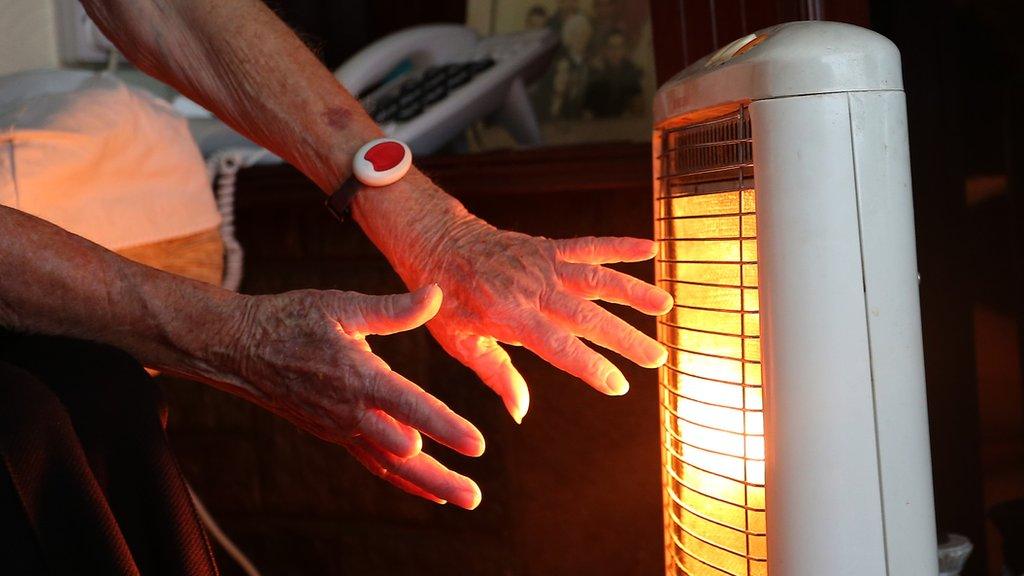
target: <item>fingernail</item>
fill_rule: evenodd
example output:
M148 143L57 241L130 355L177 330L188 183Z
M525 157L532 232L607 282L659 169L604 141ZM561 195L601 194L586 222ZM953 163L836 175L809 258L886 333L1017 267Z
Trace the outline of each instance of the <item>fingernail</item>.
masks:
M663 296L662 303L660 309L662 314L669 312L674 305L674 298L669 293L665 292Z
M449 502L454 504L459 507L468 510L472 510L478 507L482 499L482 495L480 490L476 483L470 480L468 486L465 485L457 490L454 494L448 494L455 497L449 499Z
M668 352L665 347L661 347L660 352L655 362L655 368L663 366L667 362L668 356Z
M466 496L465 501L469 504L462 507L468 510L473 510L478 507L482 500L482 495L478 489L476 490L467 490L462 493Z
M626 379L618 370L614 370L606 378L605 384L609 395L620 396L626 394L629 389L629 385Z
M528 396L518 396L510 400L505 402L507 410L513 419L517 424L521 424L524 417L528 413L529 400Z
M513 406L506 406L507 409L510 415L517 424L521 424L523 416L519 412L517 407Z
M465 441L462 450L458 450L467 456L476 457L482 456L486 449L486 445L485 441L481 435L470 435L465 437Z

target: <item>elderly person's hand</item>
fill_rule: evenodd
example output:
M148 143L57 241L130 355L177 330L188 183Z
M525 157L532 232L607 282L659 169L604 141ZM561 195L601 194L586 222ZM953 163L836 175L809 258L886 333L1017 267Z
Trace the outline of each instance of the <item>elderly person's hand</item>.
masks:
M360 191L351 201L352 216L412 289L436 281L445 293L444 305L428 327L445 349L472 369L501 396L513 417L519 422L528 409L528 389L499 343L525 346L549 362L608 394L623 394L629 386L619 369L580 341L579 336L619 353L643 366L659 366L668 355L663 347L589 300L596 299L625 304L652 315L668 312L672 297L659 289L601 266L608 263L652 258L656 245L648 240L609 238L553 240L498 230L469 214L462 205L413 167L405 177L391 185ZM329 195L340 189L352 174L353 156L362 145L384 134L359 103L262 2L215 3L84 0L85 8L116 46L142 70L178 89L247 137L293 164ZM364 421L343 410L344 416L326 416L331 410L356 406L382 410L401 422L403 417L382 404L383 393L353 384L364 375L397 384L376 374L386 369L344 331L328 337L322 329L268 321L253 356L267 366L245 366L245 373L256 382L251 397L323 435L349 439L348 444L366 464L396 481L396 464L402 462L400 478L442 499L449 496L412 478L440 467L420 455L401 462L399 454L414 445L410 434L382 417ZM304 306L279 299L286 318L313 312L344 324L346 306ZM431 435L441 432L423 422L403 422ZM340 368L348 360L381 370ZM374 426L376 442L370 443L362 426ZM318 403L317 396L327 389L335 390ZM358 348L364 356L340 354ZM292 339L309 344L302 352ZM274 299L260 306L274 310ZM288 328L288 336L270 334Z
M0 237L11 241L0 243L0 271L17 270L19 274L0 274L0 326L9 330L84 338L122 348L147 366L205 382L252 401L322 439L345 446L367 469L407 492L438 502L446 501L472 510L482 499L478 485L423 453L421 433L465 455L478 456L485 450L481 432L434 397L394 371L371 351L365 336L390 334L418 327L438 313L444 295L431 283L410 294L371 296L349 292L305 290L262 296L241 295L139 265L30 215L0 205Z
M307 290L248 298L238 334L231 334L233 345L223 363L228 370L212 378L322 439L345 446L366 468L407 492L439 502L448 501L471 510L480 502L480 490L472 480L449 470L422 451L421 432L464 455L477 456L484 451L484 440L475 427L435 398L393 370L370 350L365 335L388 334L415 328L434 316L442 304L442 293L436 285L429 285L408 295L371 296L349 292Z
M665 314L674 302L666 291L601 265L606 263L644 261L655 256L656 244L649 240L613 237L554 240L497 229L472 215L458 212L435 225L416 228L421 232L405 241L410 248L390 251L392 262L410 287L436 281L445 292L445 300L439 313L427 326L446 351L476 372L483 382L500 395L513 418L519 422L528 410L529 393L525 382L499 343L524 346L555 366L579 378L597 390L610 395L625 394L629 385L617 366L580 341L579 337L614 351L644 367L657 367L664 363L668 353L661 344L589 300L597 299L630 306L649 315Z

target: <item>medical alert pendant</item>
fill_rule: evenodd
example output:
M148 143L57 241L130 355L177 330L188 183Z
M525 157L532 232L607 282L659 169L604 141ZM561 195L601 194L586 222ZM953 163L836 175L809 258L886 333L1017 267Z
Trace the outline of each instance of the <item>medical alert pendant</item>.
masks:
M340 221L344 220L352 201L362 185L370 187L383 187L396 182L406 175L412 164L412 153L405 143L392 139L383 138L370 141L359 149L353 158L353 173L326 201L326 206Z

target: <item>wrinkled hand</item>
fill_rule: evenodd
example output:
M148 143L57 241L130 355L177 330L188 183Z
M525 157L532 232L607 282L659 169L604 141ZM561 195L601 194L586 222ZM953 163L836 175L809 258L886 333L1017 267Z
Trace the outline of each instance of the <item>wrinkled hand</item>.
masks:
M436 314L443 297L437 286L429 285L408 295L370 296L349 292L305 290L252 298L247 308L235 369L235 385L243 389L242 394L320 438L346 447L366 468L405 491L441 503L448 501L471 510L480 502L480 490L472 480L449 470L422 451L421 432L464 455L479 456L484 450L484 439L476 428L437 399L394 371L371 351L364 337L369 334L389 334L418 327Z
M408 284L438 283L445 292L445 301L428 328L445 350L472 370L502 398L509 413L519 423L528 410L529 388L499 343L524 346L553 365L581 379L602 393L621 396L629 386L621 371L607 359L580 341L579 337L616 352L644 367L658 367L666 361L667 352L662 345L589 300L624 304L650 315L664 314L672 307L672 298L666 291L600 265L609 263L643 261L653 257L657 248L652 240L613 237L555 240L496 229L471 215L458 224L445 227L436 237L421 243L428 248L396 256L396 267Z

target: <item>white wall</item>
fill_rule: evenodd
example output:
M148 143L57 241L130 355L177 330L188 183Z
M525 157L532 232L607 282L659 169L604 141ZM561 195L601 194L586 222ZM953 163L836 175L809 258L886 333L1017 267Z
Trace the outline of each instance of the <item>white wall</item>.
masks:
M55 67L59 65L55 11L53 0L0 0L0 75L36 68Z

